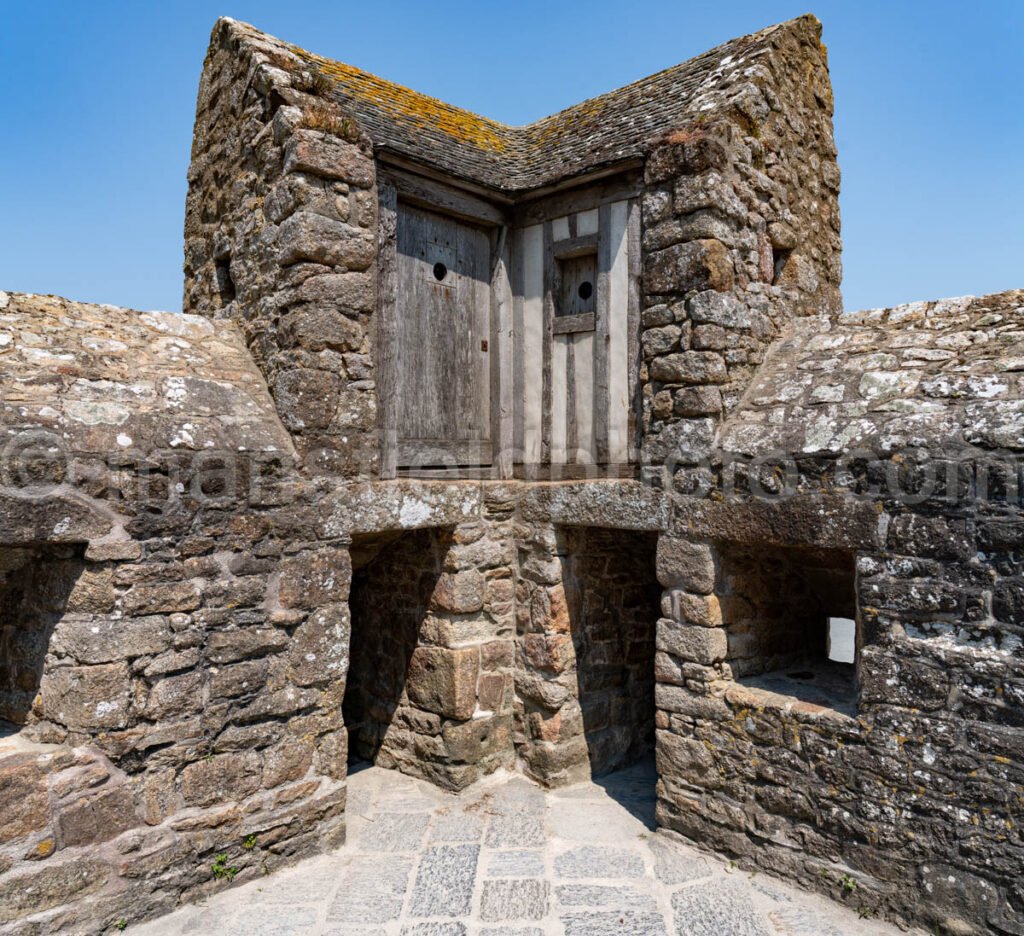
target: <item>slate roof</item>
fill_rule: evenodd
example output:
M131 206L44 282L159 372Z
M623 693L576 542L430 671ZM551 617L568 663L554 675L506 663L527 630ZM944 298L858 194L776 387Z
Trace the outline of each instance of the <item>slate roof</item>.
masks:
M770 47L772 34L781 29L804 29L817 40L821 24L809 15L728 42L693 59L574 106L526 126L508 126L451 105L356 68L278 41L242 23L230 23L240 38L275 44L335 81L335 98L355 118L377 147L441 169L453 175L504 192L526 191L561 179L641 156L651 138L676 128L714 106L710 96L747 81L744 71Z
M772 348L750 387L720 432L719 443L725 451L755 456L777 451L800 455L836 455L862 448L883 455L914 449L945 453L970 449L1024 454L1024 289L978 297L965 297L793 321Z

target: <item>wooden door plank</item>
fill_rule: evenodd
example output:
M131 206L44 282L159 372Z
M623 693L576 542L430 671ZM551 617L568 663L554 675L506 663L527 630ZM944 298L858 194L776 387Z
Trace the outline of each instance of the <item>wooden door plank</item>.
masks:
M544 283L543 298L543 385L542 450L541 461L548 464L552 459L552 321L554 317L554 305L557 288L557 270L552 251L553 239L553 229L552 222L548 221L543 224L543 279Z
M397 194L393 186L383 183L378 186L379 210L378 245L378 288L376 346L378 409L381 434L380 443L381 477L386 479L395 478L397 465L396 407L399 390L399 377L396 358L395 330L397 270L396 266Z
M627 459L631 463L637 461L642 401L639 388L640 339L641 309L640 287L642 259L641 254L641 212L639 199L630 199L627 234L629 290L628 301L628 368L627 379L630 390L630 400L627 429L628 441Z
M613 464L628 461L628 417L630 400L628 311L629 293L628 222L629 203L624 200L609 205L609 220L611 259L609 278L610 312L609 318L608 373L608 461Z
M597 289L593 351L593 389L594 447L597 461L601 464L608 463L608 407L609 403L608 376L610 293L610 275L613 247L611 238L610 205L604 204L599 207L597 274Z

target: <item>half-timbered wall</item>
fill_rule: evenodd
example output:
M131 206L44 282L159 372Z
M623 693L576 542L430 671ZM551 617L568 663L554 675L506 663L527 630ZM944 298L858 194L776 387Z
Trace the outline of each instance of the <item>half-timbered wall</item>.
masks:
M586 466L611 466L628 464L633 450L637 297L635 293L639 222L637 204L626 196L577 211L563 204L562 213L527 223L516 230L514 254L516 450L524 465L572 465L585 472Z
M554 476L586 475L630 464L635 448L637 390L639 206L628 180L589 186L516 205L492 203L451 185L392 169L381 186L380 385L384 475L479 467L500 478L546 466Z

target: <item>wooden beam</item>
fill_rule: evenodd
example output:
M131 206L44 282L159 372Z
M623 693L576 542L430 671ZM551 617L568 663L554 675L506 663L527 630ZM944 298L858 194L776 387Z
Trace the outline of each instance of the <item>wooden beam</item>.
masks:
M502 226L508 222L510 213L492 203L451 185L433 179L392 168L386 175L387 180L394 185L400 199L416 205L478 224L493 226Z
M380 474L383 479L394 478L396 473L397 437L398 366L395 344L396 335L395 324L397 289L397 191L384 180L378 184L379 213L378 236L378 289L376 343L376 379L380 432Z
M610 203L600 205L599 214L598 282L596 302L593 374L594 447L597 461L602 464L608 462L609 452L608 440L609 388L608 378L609 352L610 276L613 257L611 235L611 222Z
M552 331L554 335L591 331L595 330L595 313L590 312L573 315L557 316L552 323Z
M557 268L553 255L553 233L550 219L543 224L543 277L544 281L543 310L544 319L543 330L543 387L542 450L541 459L542 463L550 463L551 456L552 381L551 383L553 342L552 324L554 317L554 305L557 292Z
M629 287L628 304L628 359L629 363L628 376L630 391L629 426L629 460L634 463L638 460L640 431L642 416L642 397L639 384L640 352L640 331L641 309L640 286L642 261L641 250L641 208L639 199L631 199L628 211L627 238Z
M541 196L540 191L529 193L516 202L513 211L515 225L519 226L538 223L562 216L599 207L603 204L638 196L642 191L642 174L634 170L625 172L620 167L616 172L616 176L599 182L582 182L564 190Z
M556 259L568 259L597 252L599 234L591 234L580 236L573 236L568 239L553 243L553 254ZM571 216L574 222L575 217Z
M511 246L509 242L507 226L501 226L494 249L493 273L491 283L491 430L493 451L492 462L497 467L497 477L510 478L512 474L512 452L514 444L513 347L513 310L509 271Z

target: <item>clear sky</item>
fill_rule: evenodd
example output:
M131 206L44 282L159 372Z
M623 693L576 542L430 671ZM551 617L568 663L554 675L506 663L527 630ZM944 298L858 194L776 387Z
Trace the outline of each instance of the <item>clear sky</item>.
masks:
M141 0L137 2L0 0L0 57L6 77L0 119L0 289L39 292L147 309L180 309L183 211L196 89L209 32L218 14L230 15L318 53L342 60L506 123L524 123L692 57L726 40L809 11L823 20L835 92L837 141L843 177L844 298L848 309L1024 286L1024 0L921 0L652 0L572 2L303 2L299 0Z

